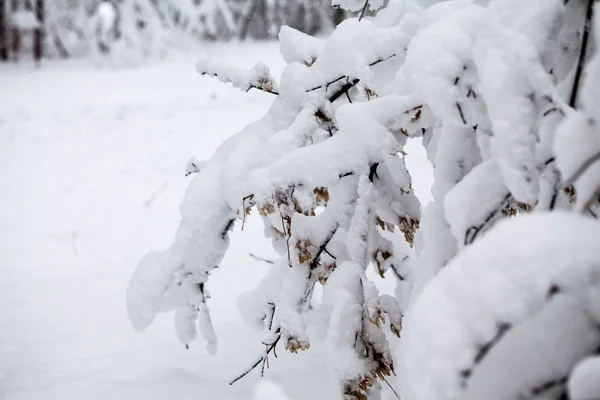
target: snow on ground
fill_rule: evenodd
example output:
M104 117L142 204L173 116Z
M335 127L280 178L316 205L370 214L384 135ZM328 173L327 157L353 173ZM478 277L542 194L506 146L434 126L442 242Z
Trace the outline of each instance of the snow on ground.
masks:
M275 78L281 74L283 65L275 44L207 45L192 54L133 69L96 68L80 61L53 61L36 70L32 64L0 65L0 398L8 400L45 399L205 399L217 400L250 399L258 378L256 372L230 387L228 381L246 368L261 351L260 334L245 328L235 306L237 294L257 284L267 265L249 257L249 253L270 257L270 244L262 238L262 222L253 215L242 233L238 225L232 235L232 247L209 283L211 312L220 341L217 357L208 355L201 340L185 351L174 334L172 314L163 315L144 333L136 333L128 322L124 303L127 283L140 258L149 250L164 249L171 243L179 218L178 207L190 178L183 177L189 156L206 160L223 140L266 112L273 96L255 91L244 94L213 79L198 76L193 65L198 55L249 67L259 60L271 66ZM318 344L302 355L282 355L271 362L268 378L281 383L292 400L335 399L335 389L327 379ZM420 146L415 143L407 149L417 195L425 202L429 200L430 169Z

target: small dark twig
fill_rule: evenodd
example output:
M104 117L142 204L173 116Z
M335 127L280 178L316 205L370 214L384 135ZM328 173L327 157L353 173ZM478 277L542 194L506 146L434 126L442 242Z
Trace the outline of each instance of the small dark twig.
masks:
M352 104L353 103L351 99L348 91L346 91L345 94L347 99L350 104Z
M545 117L555 112L560 112L563 116L564 114L564 112L560 109L556 107L553 107L547 110L543 113L543 117Z
M337 223L336 226L330 232L319 248L317 252L313 258L310 263L310 269L313 270L318 266L318 262L322 253L326 251L326 248L329 243L333 238L337 232L339 226Z
M466 121L461 105L457 101L456 106L459 112L461 119L463 123L463 124L467 125L467 121Z
M345 94L348 98L349 102L352 103L351 99L349 98L348 91L356 85L359 81L358 79L354 79L352 82L348 82L343 85L342 87L332 94L329 100L331 103L335 102L338 98Z
M485 219L480 225L474 226L469 227L465 233L464 244L465 246L473 243L476 238L487 225L489 223L494 220L494 219L498 213L509 200L511 198L511 194L509 192L503 199L499 206L492 211Z
M245 231L244 230L246 219L247 214L246 213L245 199L244 197L242 204L243 219L242 222L241 231Z
M279 92L271 89L272 90L267 90L261 87L253 85L249 85L251 86L244 92L247 93L252 89L255 89L268 93L275 95L279 95Z
M228 233L233 227L235 222L235 218L233 218L229 220L224 228L221 232L221 235L222 239L226 239Z
M370 166L369 179L371 183L373 183L375 177L379 179L379 177L377 173L377 169L379 165L379 163L374 163Z
M274 303L270 302L268 303L271 308L271 314L269 320L268 326L268 330L271 331L275 314L276 307Z
M332 259L336 260L337 258L325 248L324 247L324 252L329 255Z
M596 0L588 0L588 4L587 6L582 39L580 51L577 66L576 72L573 85L569 102L569 105L573 108L575 108L575 104L577 100L577 97L586 56L587 48L588 41L591 28L591 24L593 12L593 4Z
M307 90L308 92L313 91L320 89L324 87L325 87L326 91L330 85L344 79L345 79L349 78L345 75L343 75L331 81L321 85L319 85ZM391 54L391 55L385 58L379 59L369 64L368 66L373 66L385 61L386 61L396 56L396 54ZM356 79L356 83L354 84L358 83L358 79Z
M361 21L364 16L369 3L369 0L365 0L365 3L362 9L359 17L358 20Z
M591 166L600 160L600 152L597 152L587 159L572 176L563 183L563 187L569 186L579 179Z
M534 387L531 391L531 395L537 397L554 389L558 387L563 386L567 383L567 377L563 377L558 379L546 382L538 386Z
M467 369L461 371L460 375L462 379L461 386L466 387L469 379L472 375L474 369L482 362L485 357L491 350L494 346L500 342L500 341L512 327L512 324L509 323L499 322L497 326L496 334L487 342L480 346L473 360L473 365Z
M261 377L264 376L264 369L267 362L267 358L270 352L274 352L277 344L281 338L281 334L278 333L276 338L271 344L267 344L267 347L264 355L260 357L244 372L231 381L228 385L232 385L247 375L253 370L260 364L262 363L261 372Z
M256 255L252 253L249 253L250 257L251 257L258 261L264 262L268 264L274 264L274 261L269 259L264 258Z
M394 394L399 400L401 399L399 395L396 391L387 380L385 377L386 376L381 375L384 381L388 386Z
M492 339L480 347L474 359L474 364L476 365L480 363L494 346L501 340L508 331L512 328L512 324L508 323L502 323L502 322L498 324L496 333Z
M292 267L291 258L291 254L289 246L290 236L287 231L283 215L282 216L280 211L283 232L286 237L286 244L288 260L288 264L290 268Z

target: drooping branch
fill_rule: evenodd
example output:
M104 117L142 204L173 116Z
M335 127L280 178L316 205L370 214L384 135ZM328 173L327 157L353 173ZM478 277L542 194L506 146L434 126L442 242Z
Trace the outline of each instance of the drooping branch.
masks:
M277 85L274 79L269 73L268 68L262 64L257 64L252 70L244 70L238 67L226 64L214 64L202 62L198 62L196 67L198 72L202 75L207 75L216 78L225 83L231 83L236 87L246 92L252 89L256 89L279 96ZM307 92L315 91L324 87L327 91L329 86L345 79L348 80L344 85L330 96L328 100L332 103L340 97L348 93L348 91L361 81L357 78L350 80L349 76L344 75L326 83L307 90ZM374 66L397 55L393 54L387 57L377 60L369 64L369 66Z
M230 83L235 87L243 91L247 92L251 89L256 89L272 94L279 95L278 86L275 80L270 74L269 68L265 65L261 63L257 63L253 68L246 70L233 65L222 63L214 63L203 60L199 60L196 65L197 72L203 75L214 77L225 83Z

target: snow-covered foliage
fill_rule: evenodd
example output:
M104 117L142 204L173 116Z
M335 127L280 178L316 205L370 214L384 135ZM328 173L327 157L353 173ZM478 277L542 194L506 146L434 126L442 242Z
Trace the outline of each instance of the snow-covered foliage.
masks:
M400 352L403 399L487 399L558 398L562 393L570 371L580 359L596 351L600 345L600 253L598 247L600 223L585 217L563 212L535 214L500 223L479 241L462 252L428 284L404 320L406 328ZM588 379L575 374L572 392L584 390L581 380Z
M252 88L277 95L269 113L224 143L196 174L181 205L182 219L174 243L167 251L146 255L132 278L128 292L128 314L137 330L149 326L157 312L175 309L178 336L186 346L196 337L197 326L211 348L216 342L206 306L209 273L219 265L229 245L228 232L255 209L262 216L265 233L280 256L260 286L242 296L239 308L249 325L265 330L264 351L250 367L262 369L279 344L293 353L311 348L307 319L315 286L324 285L322 302L315 311L323 317L328 364L346 399L376 398L398 364L403 400L559 398L576 363L599 348L600 226L594 219L599 211L600 153L597 106L599 56L590 57L600 34L590 38L594 2L586 0L451 0L438 2L392 1L375 16L345 20L327 40L318 40L288 28L281 32L281 51L288 65L278 85L262 64L249 71L212 61L199 61L197 70L247 91ZM434 169L433 201L421 211L405 161L404 145L410 139L422 140ZM398 279L397 299L381 295L365 271L370 267ZM590 367L572 378L571 392L584 393ZM397 357L391 352L388 340L405 332ZM332 2L353 10L370 5L365 1ZM509 219L525 212L538 215Z

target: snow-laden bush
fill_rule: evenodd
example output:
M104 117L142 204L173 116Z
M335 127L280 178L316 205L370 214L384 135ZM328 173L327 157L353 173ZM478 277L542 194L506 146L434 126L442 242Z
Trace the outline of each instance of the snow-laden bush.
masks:
M206 164L190 163L188 173L196 173L181 206L182 220L171 248L145 256L131 280L127 296L129 317L135 328L146 329L159 311L174 310L178 337L186 345L196 338L198 328L213 351L217 343L206 303L209 272L220 263L229 244L228 231L255 209L261 214L266 232L280 256L257 289L240 296L240 312L249 325L265 330L265 352L251 366L264 368L267 357L279 345L294 353L311 347L305 319L315 285L324 285L323 303L317 311L325 314L327 360L347 399L377 398L380 384L400 366L399 381L403 400L463 399L561 398L568 387L575 399L600 377L596 362L583 360L600 346L600 224L594 220L600 210L600 137L597 106L600 57L590 58L600 34L590 34L592 24L600 31L590 0L392 1L374 17L352 19L342 22L327 40L318 40L287 27L280 32L281 52L288 64L279 84L262 63L249 70L203 60L196 65L200 73L216 77L243 90L261 90L277 96L267 115L224 143ZM421 212L405 162L404 144L415 137L422 141L434 169L433 201ZM365 271L371 264L381 273L399 278L396 298L380 295ZM366 2L345 0L333 3L358 11L368 8ZM404 338L395 357L388 344L389 332Z

